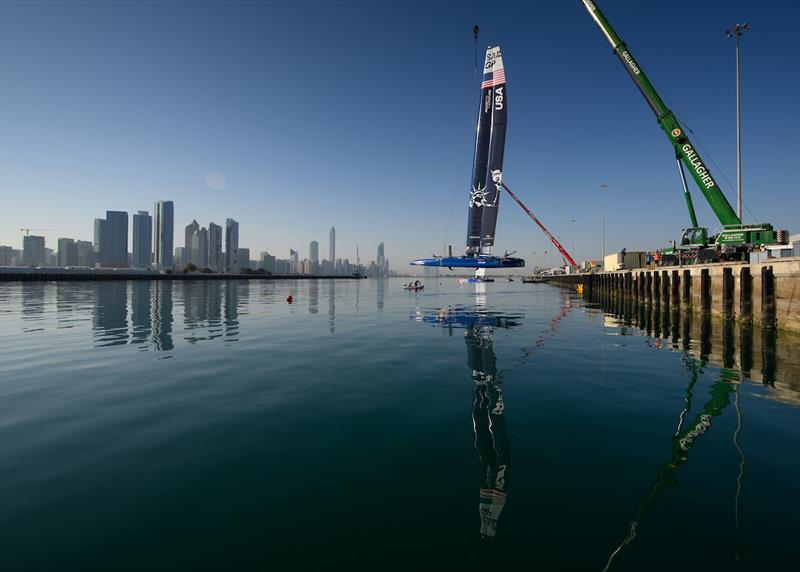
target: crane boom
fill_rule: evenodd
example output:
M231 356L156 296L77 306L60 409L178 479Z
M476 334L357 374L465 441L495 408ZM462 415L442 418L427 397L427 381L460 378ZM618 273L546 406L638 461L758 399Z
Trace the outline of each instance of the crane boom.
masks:
M510 189L504 181L500 184L517 203L541 229L554 245L562 256L565 262L575 268L579 267L566 250L538 219Z
M684 163L722 225L727 226L741 226L741 221L720 189L708 168L701 159L681 127L672 111L668 109L625 44L616 33L608 21L592 0L582 0L584 6L611 45L613 52L618 58L640 91L655 115L660 126L667 136L674 148L677 157Z

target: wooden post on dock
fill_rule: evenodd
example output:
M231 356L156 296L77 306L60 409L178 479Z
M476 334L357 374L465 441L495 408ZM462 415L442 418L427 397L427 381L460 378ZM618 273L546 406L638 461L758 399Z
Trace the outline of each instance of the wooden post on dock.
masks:
M700 291L701 313L705 315L710 314L711 306L711 283L709 271L707 268L701 269Z
M657 269L653 273L653 289L654 303L660 302L661 292L661 286L660 273Z
M652 279L652 275L651 271L647 271L645 274L646 285L645 288L646 297L648 302L652 302L652 294L653 288Z
M772 329L777 325L775 319L776 315L775 282L772 266L766 266L762 268L762 282L761 286L762 296L762 307L761 324L763 328Z
M733 277L732 268L728 267L723 269L722 280L722 310L723 316L727 321L733 318L734 279Z
M662 300L665 304L669 304L669 298L670 284L669 273L666 269L662 273Z
M671 301L673 306L678 306L679 302L679 287L680 283L679 274L677 270L672 270L671 287Z
M682 297L682 301L687 308L691 303L691 296L692 280L691 271L687 269L683 271L683 282Z

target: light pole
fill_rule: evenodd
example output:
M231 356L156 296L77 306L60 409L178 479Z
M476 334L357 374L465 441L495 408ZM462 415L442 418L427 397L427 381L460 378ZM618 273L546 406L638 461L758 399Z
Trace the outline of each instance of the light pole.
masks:
M737 214L741 223L742 217L742 199L741 176L741 139L740 116L740 79L739 70L740 66L739 49L739 38L744 32L749 30L749 24L745 23L741 24L737 24L724 32L727 38L735 37L736 69L736 121L737 143Z
M601 189L601 254L600 263L603 264L604 262L605 250L605 193L608 185L604 183L600 185Z
M574 241L574 224L576 221L575 219L571 219L572 226L571 233L571 250L570 254L574 257L575 256Z

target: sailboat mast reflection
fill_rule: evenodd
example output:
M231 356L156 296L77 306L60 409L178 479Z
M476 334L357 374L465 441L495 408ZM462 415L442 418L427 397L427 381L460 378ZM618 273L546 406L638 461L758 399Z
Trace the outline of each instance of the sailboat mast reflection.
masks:
M496 356L493 349L493 327L481 325L467 328L465 335L468 365L471 369L474 388L474 396L472 412L474 443L481 465L481 476L479 510L481 522L480 532L482 537L495 537L498 521L506 502L511 455L509 441L507 436L503 397L501 387L502 380L498 373L496 365Z

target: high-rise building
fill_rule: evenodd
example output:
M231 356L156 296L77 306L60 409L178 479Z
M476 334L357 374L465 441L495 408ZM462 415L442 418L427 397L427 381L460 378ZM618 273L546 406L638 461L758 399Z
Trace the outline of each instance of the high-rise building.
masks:
M153 225L154 237L153 241L154 253L154 263L157 269L165 269L172 268L174 264L173 259L174 212L174 206L172 201L168 201L162 200L155 203L154 208L154 218Z
M192 233L191 240L191 247L190 262L199 268L204 268L208 266L209 243L208 232L204 226Z
M133 233L132 237L133 241L133 266L140 268L150 268L152 257L152 218L147 211L138 211L133 217Z
M177 261L180 264L186 264L191 261L192 243L192 235L200 228L198 222L194 218L191 223L185 227L185 232L184 255L185 259Z
M384 248L384 244L382 241L378 246L377 250L376 263L376 268L377 276L383 277L388 276L388 262L385 257Z
M239 248L239 262L240 268L250 268L250 248Z
M335 227L331 227L329 234L329 261L334 265L336 261L335 252Z
M319 243L316 241L311 241L309 245L309 257L310 267L308 274L315 275L319 274L320 265L319 258Z
M76 245L74 240L70 238L59 238L58 243L57 266L61 267L74 266L78 265L78 254Z
M303 269L299 267L299 253L290 248L290 274L301 274Z
M14 255L14 249L9 246L0 246L0 266L12 266L12 259Z
M174 248L174 259L175 261L179 261L183 260L187 258L187 256L185 253L185 248L181 246Z
M106 232L107 246L105 264L114 267L128 267L128 213L124 211L106 211Z
M239 256L239 223L233 219L226 219L225 234L225 268L228 273L238 273L240 267Z
M93 243L89 241L76 240L77 262L77 266L90 267L94 267L95 261L95 252Z
M95 262L99 264L106 262L107 256L108 241L107 236L107 224L105 219L98 218L94 220L94 238L93 245L95 254L94 255Z
M276 274L276 258L265 251L261 253L261 258L260 267L272 274Z
M45 239L43 236L27 235L23 237L23 264L27 266L43 266L45 263Z
M210 221L208 229L208 267L217 272L222 271L224 267L222 252L222 227L211 222Z

